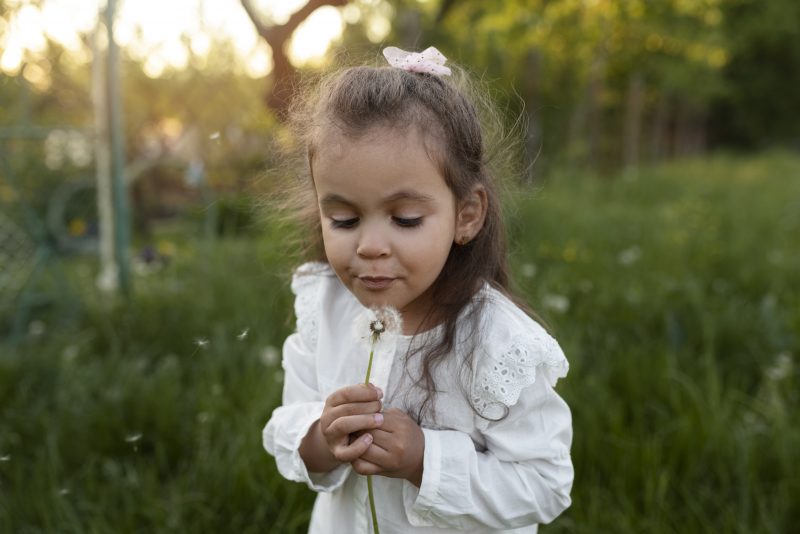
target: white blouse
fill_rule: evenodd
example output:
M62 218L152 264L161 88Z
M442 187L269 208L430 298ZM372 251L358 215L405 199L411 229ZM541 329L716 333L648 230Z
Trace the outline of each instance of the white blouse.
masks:
M419 488L402 479L372 476L379 524L382 533L463 531L476 533L537 532L536 524L550 522L569 506L573 474L570 452L572 433L570 408L554 390L557 379L566 375L569 366L558 344L544 329L499 292L487 286L475 298L487 299L481 317L481 336L471 368L458 359L458 341L454 353L433 371L437 390L433 414L424 414L421 424L425 438L422 482ZM335 389L364 382L369 350L351 326L364 309L325 263L301 265L292 280L298 329L284 343L282 364L285 374L283 402L273 413L263 431L263 446L276 460L278 470L287 479L304 483L319 493L314 506L309 532L316 534L364 533L372 531L365 477L358 474L346 463L327 473L309 473L297 449L311 426L321 415L325 400ZM382 336L375 350L371 382L384 391L384 408L397 407L414 417L426 392L413 385L420 372L420 355L409 350L429 336L440 335L440 327L420 336Z

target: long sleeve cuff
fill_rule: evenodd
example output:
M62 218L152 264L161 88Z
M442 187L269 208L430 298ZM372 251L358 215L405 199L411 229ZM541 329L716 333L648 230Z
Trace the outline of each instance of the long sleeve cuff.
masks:
M262 434L264 448L275 457L277 467L282 476L290 480L306 483L310 489L320 492L329 492L335 490L343 484L352 469L350 464L343 464L326 473L313 473L309 472L299 452L300 445L310 428L320 417L324 406L324 402L309 402L289 406L279 407L273 413Z
M474 452L474 446L470 438L466 434L454 431L430 430L422 428L425 438L425 446L423 462L423 478L419 488L405 480L403 490L403 499L407 517L410 523L415 526L438 526L434 518L434 511L443 505L440 495L442 476L446 476L447 469L444 449L448 451L447 456L457 461L464 458L470 452Z

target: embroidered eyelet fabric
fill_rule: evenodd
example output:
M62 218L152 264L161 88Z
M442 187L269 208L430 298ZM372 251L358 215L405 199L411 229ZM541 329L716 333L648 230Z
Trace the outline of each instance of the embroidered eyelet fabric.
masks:
M487 419L497 419L504 416L508 408L516 404L523 389L533 384L541 373L551 386L555 386L557 379L566 376L568 369L568 364L555 340L544 331L516 336L504 344L500 342L500 349L494 353L487 353L478 367L472 389L472 400L475 407Z
M321 293L319 289L323 279L319 274L325 272L328 268L324 263L306 263L296 270L291 283L292 292L296 295L294 306L297 330L310 349L316 349L318 343L320 302Z

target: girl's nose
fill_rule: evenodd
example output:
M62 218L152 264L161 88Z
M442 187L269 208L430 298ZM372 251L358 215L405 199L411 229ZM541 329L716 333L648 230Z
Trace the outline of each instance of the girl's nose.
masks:
M389 241L385 231L378 225L368 225L364 224L361 228L356 253L360 256L366 258L372 258L388 256L390 252Z

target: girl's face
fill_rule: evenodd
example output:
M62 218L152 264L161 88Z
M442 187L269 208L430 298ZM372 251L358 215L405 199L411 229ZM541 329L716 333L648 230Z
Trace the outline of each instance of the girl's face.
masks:
M427 153L418 134L412 129L406 134L380 128L354 141L329 134L328 141L313 159L313 174L321 221L323 242L328 261L339 278L365 307L391 305L402 313L404 334L412 334L420 325L425 329L433 325L421 325L431 305L430 289L443 267L459 230L456 199Z

